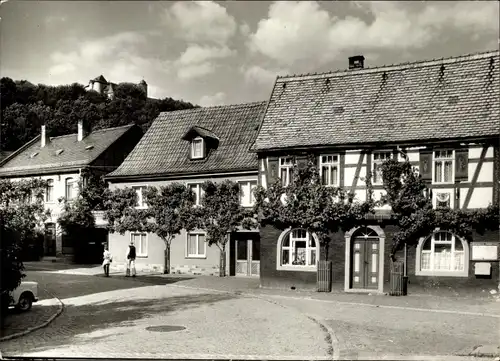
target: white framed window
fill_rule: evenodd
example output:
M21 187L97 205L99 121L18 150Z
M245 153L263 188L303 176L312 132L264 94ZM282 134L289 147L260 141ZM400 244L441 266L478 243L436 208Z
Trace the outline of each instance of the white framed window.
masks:
M206 235L203 233L188 233L187 236L186 254L186 258L206 258Z
M433 153L433 183L454 183L454 150L438 150Z
M148 257L148 247L147 234L145 233L131 233L131 240L136 248L136 253L137 257Z
M339 155L320 155L320 169L321 181L323 185L330 186L339 186Z
M317 241L313 235L303 229L291 229L282 233L278 241L277 264L277 270L292 270L315 271L317 270L318 251Z
M204 139L200 137L195 137L191 142L191 158L194 159L200 159L204 157Z
M436 231L429 237L421 239L417 247L417 260L416 275L440 276L453 276L468 277L468 272L469 254L467 244L459 237L448 231Z
M132 186L132 187L135 191L137 195L137 203L136 208L147 208L147 203L146 205L144 193L146 189L147 186Z
M282 185L286 187L287 186L291 184L293 177L293 168L294 162L293 157L280 157L279 160L279 172Z
M70 178L66 178L65 183L65 196L66 200L70 201L74 199L76 197L75 186L76 183L74 178L68 177Z
M201 198L202 198L204 194L204 190L202 188L202 184L200 183L189 183L188 186L191 191L195 194L195 206L201 206Z
M238 182L240 189L240 204L245 207L252 207L255 203L255 199L254 192L257 186L257 181L255 180L251 180L253 181L240 181Z
M45 201L48 202L54 202L54 181L53 179L49 179L47 182L46 190L45 195Z
M376 151L372 153L373 173L373 178L372 183L380 185L383 184L382 170L381 167L384 161L388 160L392 158L392 152L390 151Z

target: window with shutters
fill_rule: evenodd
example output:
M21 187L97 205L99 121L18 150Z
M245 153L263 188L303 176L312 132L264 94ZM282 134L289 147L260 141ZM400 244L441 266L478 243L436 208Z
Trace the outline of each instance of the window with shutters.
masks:
M195 233L191 232L187 234L186 257L187 258L206 258L206 237L204 233Z
M321 181L323 185L330 186L334 186L339 187L339 155L320 155L320 169Z
M417 275L425 275L436 276L440 275L453 276L462 276L466 277L468 274L468 252L467 243L453 233L446 231L436 231L431 236L420 241L417 247Z
M434 152L433 167L433 184L441 184L454 183L454 154L453 150L439 150Z
M279 174L281 181L282 185L286 187L286 186L290 185L293 179L293 163L294 165L293 157L280 157L279 160Z
M383 180L381 167L384 161L388 160L392 158L392 152L388 151L375 151L377 152L373 152L372 158L373 162L373 179L372 183L376 185L380 185L383 184Z

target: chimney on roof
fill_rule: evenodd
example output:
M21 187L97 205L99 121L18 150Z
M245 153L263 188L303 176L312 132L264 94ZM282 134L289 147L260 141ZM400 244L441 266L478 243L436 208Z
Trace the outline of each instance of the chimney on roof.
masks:
M349 69L360 69L364 68L364 61L365 59L363 55L355 55L357 56L352 56L348 58L349 60Z
M41 127L41 146L42 148L46 146L50 141L50 139L46 130L46 126L44 125L43 125Z
M84 120L78 120L78 132L77 139L78 141L82 141L85 137L89 135L91 131L90 124L87 122L82 121Z

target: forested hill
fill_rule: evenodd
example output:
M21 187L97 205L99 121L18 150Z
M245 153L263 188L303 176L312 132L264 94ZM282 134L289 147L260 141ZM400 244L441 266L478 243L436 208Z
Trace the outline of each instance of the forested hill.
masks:
M77 123L79 119L90 122L92 129L99 129L119 126L131 123L140 124L145 131L160 112L186 109L196 107L191 103L170 98L158 99L147 98L145 93L138 85L129 83L119 83L115 88L115 98L111 100L95 91L86 89L83 85L75 83L70 85L55 86L35 85L26 80L16 81L6 77L0 79L1 85L1 126L0 151L14 151L39 134L41 125L45 124L50 137L77 132Z

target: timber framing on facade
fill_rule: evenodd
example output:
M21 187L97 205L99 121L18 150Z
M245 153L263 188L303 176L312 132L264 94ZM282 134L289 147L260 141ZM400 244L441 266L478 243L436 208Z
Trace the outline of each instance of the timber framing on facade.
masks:
M499 202L500 84L499 79L500 59L498 50L444 59L372 68L359 68L322 74L285 76L277 78L256 139L251 148L259 157L259 184L265 187L279 178L285 186L289 180L289 168L314 153L323 183L352 190L360 202L367 199L366 175L371 171L375 199L379 199L384 192L378 167L386 159L409 160L430 187L433 206L455 209L479 209ZM417 248L408 251L408 275L415 282L427 283L432 279L459 284L498 283L498 232L491 232L483 236L475 235L473 242L465 243L456 236L429 229L429 237L422 239ZM334 282L343 282L345 291L383 292L389 277L389 251L395 227L389 223L390 206L377 208L375 216L367 220L367 229L360 234L356 229L334 236L332 261ZM261 229L261 250L272 254L261 254L261 285L275 287L315 287L315 273L301 271L300 267L284 270L280 268L277 244L287 230L276 230L267 225ZM496 255L483 258L473 256L473 249L478 253L483 246Z

